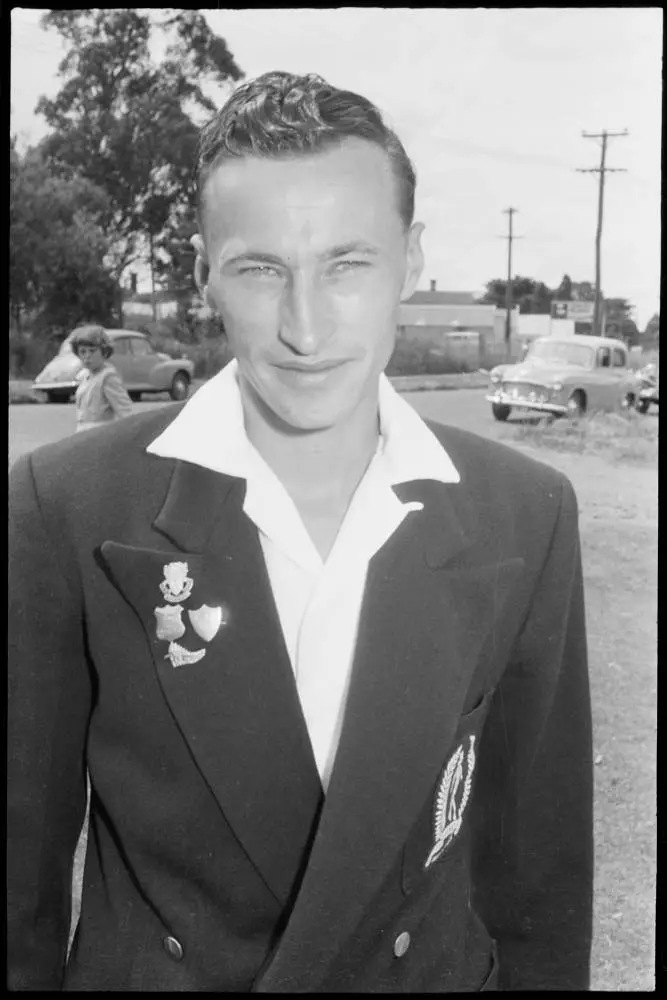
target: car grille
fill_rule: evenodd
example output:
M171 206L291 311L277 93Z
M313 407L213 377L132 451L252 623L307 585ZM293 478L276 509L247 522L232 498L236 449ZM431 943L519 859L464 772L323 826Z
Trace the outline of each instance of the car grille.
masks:
M502 387L504 392L511 397L521 399L528 400L532 402L547 402L550 398L550 390L542 386L529 383L505 382Z

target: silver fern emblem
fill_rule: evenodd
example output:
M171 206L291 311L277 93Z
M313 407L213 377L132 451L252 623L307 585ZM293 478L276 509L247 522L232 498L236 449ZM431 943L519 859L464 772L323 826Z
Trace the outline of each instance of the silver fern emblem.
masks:
M462 743L450 758L443 773L436 798L434 813L434 844L425 862L424 868L430 867L438 858L459 832L462 824L464 811L470 796L476 758L475 753L475 735L468 736L469 744L467 754Z
M195 651L191 651L186 649L176 642L170 642L168 651L165 658L170 660L173 667L178 667L195 663L202 659L206 653L205 649Z

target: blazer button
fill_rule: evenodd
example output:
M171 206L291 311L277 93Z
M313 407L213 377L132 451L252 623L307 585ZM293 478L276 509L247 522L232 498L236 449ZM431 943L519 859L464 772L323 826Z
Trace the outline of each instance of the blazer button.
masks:
M407 932L402 932L397 937L394 943L394 955L399 958L404 956L410 946L411 940L410 934Z
M183 957L183 949L179 941L174 936L166 936L163 940L163 945L168 955L175 961L180 961Z

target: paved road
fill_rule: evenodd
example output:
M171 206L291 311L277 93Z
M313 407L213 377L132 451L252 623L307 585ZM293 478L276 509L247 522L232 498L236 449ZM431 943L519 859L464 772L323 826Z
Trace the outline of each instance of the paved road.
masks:
M484 399L484 389L463 389L405 393L404 396L417 410L424 417L466 428L488 437L502 439L502 426L492 418L489 405ZM39 404L35 405L14 405L9 407L9 460L10 464L18 457L40 445L57 441L73 433L75 425L75 409L73 404ZM135 412L143 412L169 404L165 402L143 401L135 405Z

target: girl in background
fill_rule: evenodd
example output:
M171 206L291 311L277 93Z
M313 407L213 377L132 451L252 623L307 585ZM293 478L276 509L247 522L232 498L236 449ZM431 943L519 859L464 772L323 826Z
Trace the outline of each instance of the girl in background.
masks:
M108 360L114 351L103 327L90 325L81 328L72 340L72 350L80 359L84 367L80 384L75 393L77 431L86 430L104 423L130 415L133 409L131 400L116 369Z

